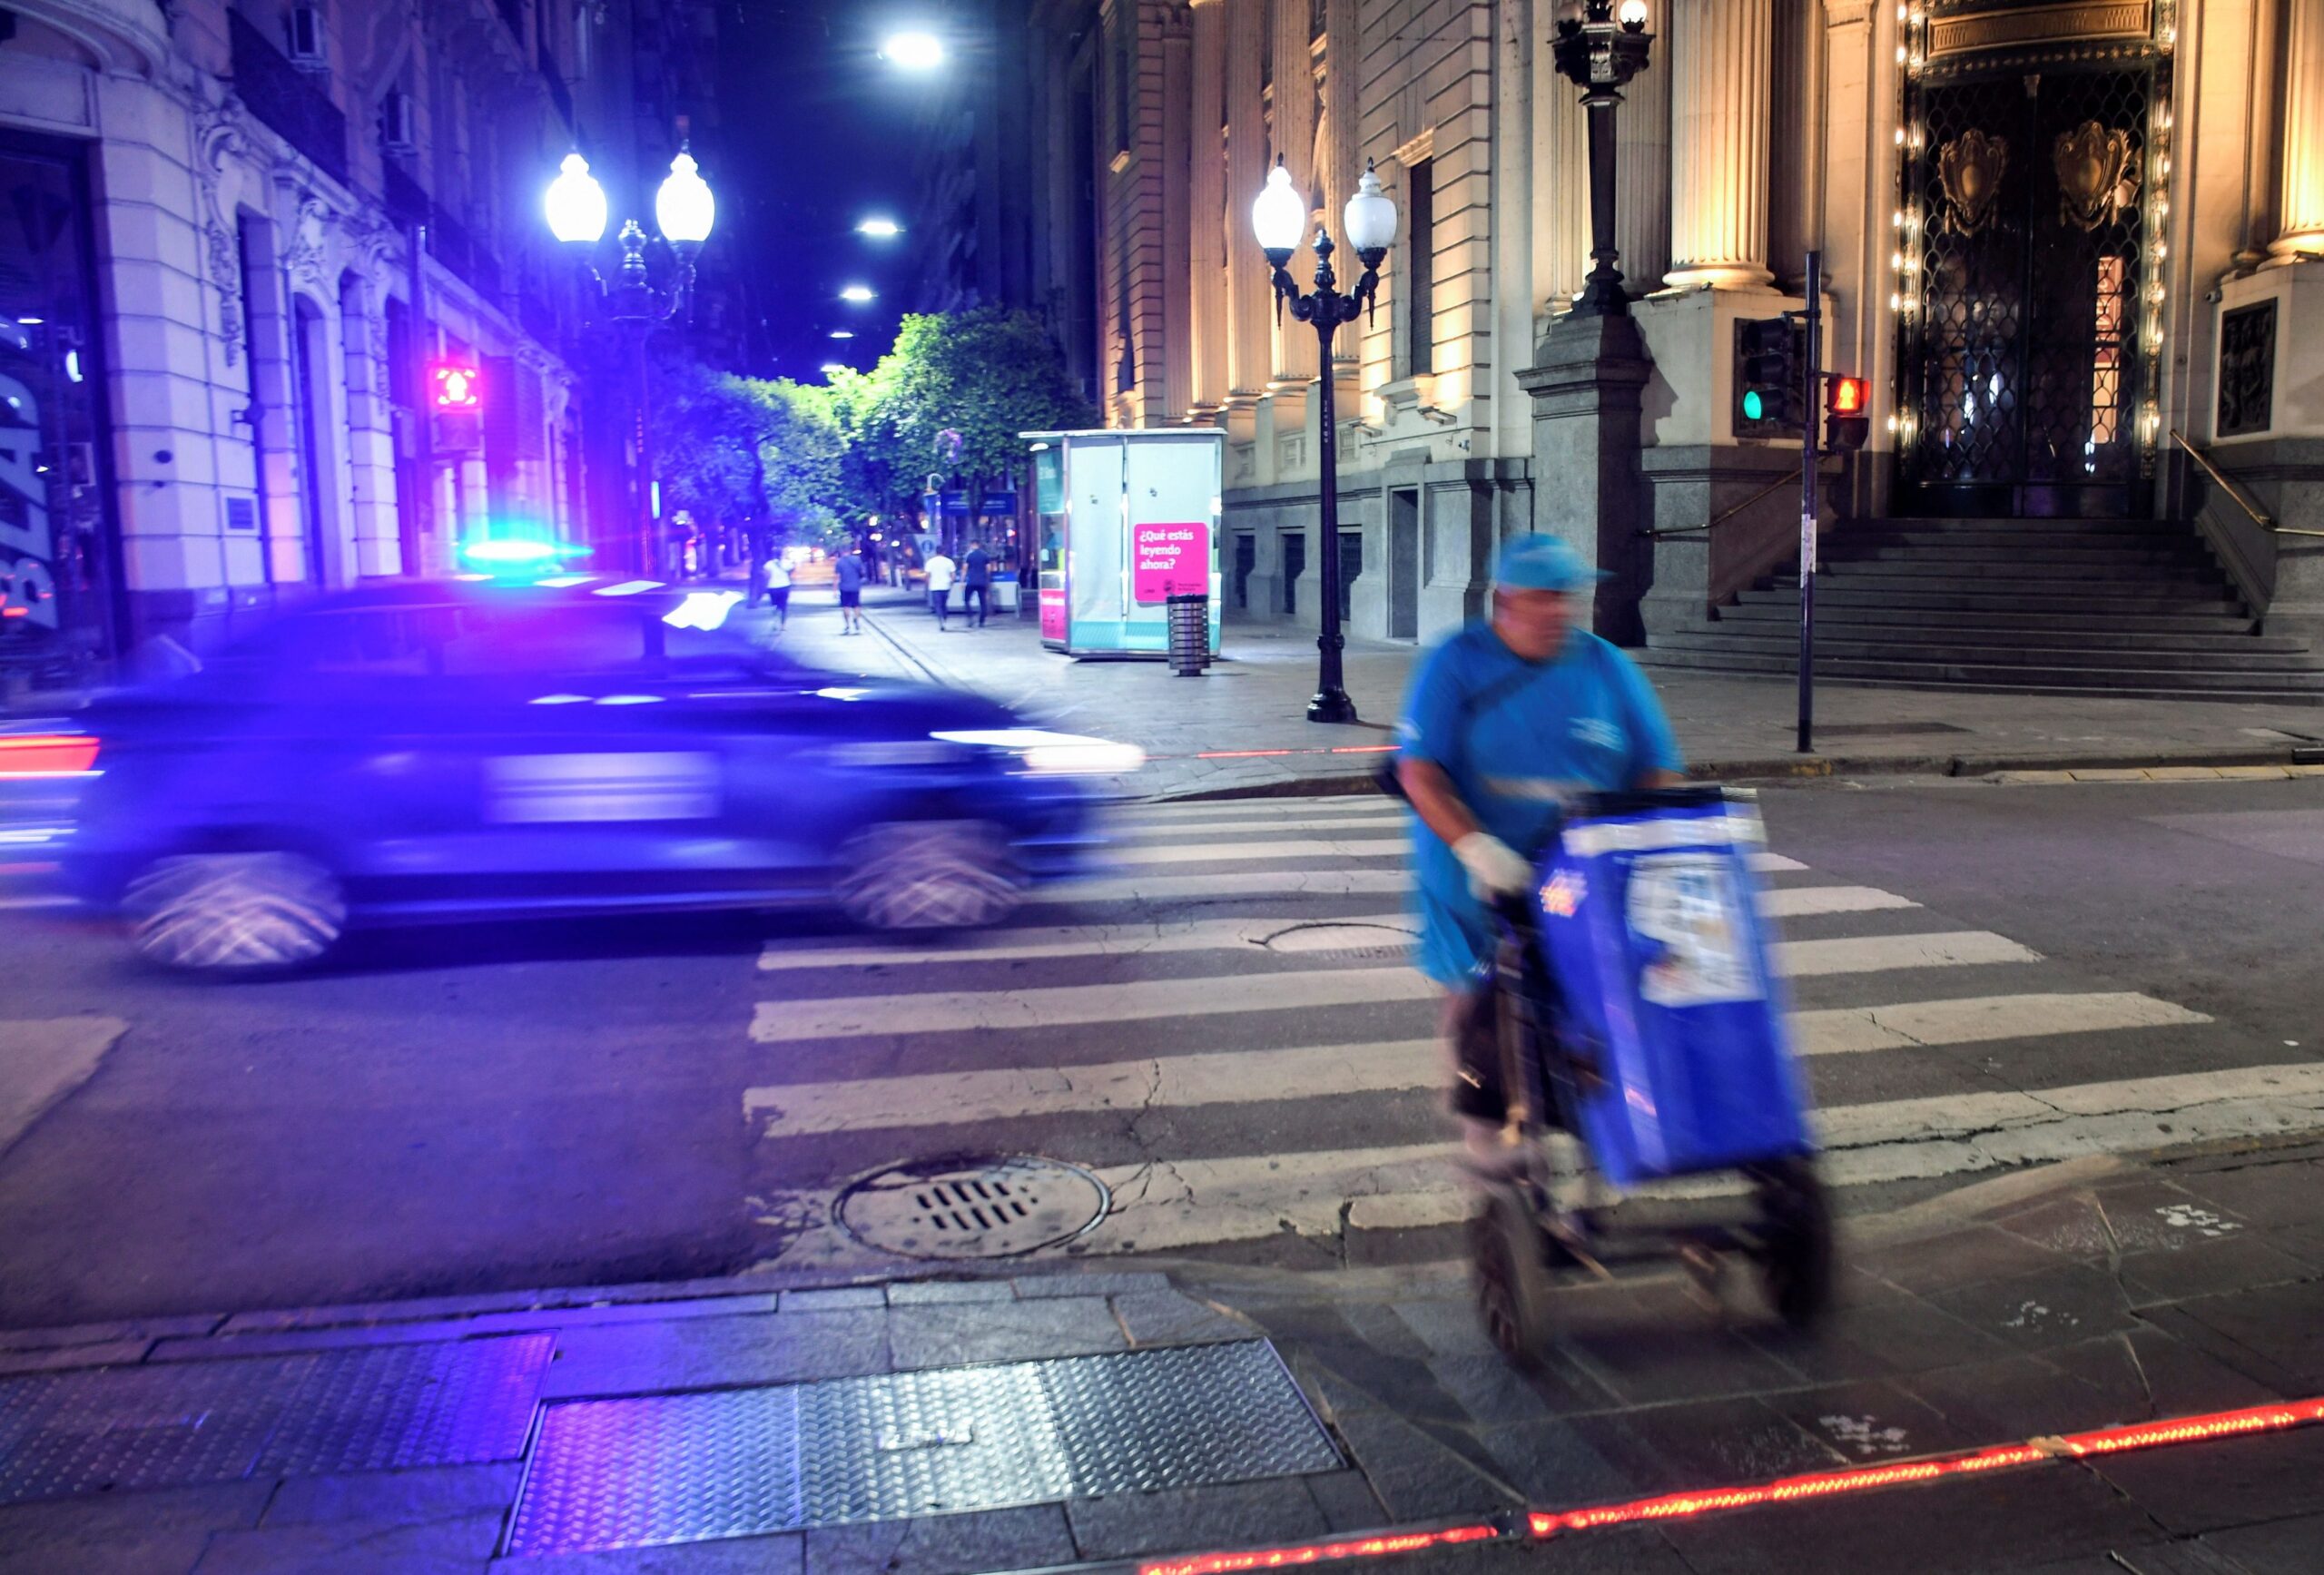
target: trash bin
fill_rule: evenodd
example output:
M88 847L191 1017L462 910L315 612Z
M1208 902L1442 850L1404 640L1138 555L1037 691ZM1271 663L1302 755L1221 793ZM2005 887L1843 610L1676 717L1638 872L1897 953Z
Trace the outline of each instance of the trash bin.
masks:
M1764 839L1755 808L1708 787L1592 796L1570 815L1541 871L1536 892L1542 945L1562 997L1561 1025L1571 1050L1598 1074L1583 1080L1580 1111L1584 1138L1603 1172L1617 1186L1813 1154L1803 1081L1790 1048L1779 980L1770 968L1749 854Z
M1204 594L1174 595L1167 596L1168 653L1173 674L1182 676L1201 675L1209 662L1207 596Z

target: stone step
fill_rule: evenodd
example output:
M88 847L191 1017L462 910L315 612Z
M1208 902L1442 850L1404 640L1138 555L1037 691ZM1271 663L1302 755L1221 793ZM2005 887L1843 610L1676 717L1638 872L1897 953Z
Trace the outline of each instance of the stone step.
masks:
M1828 562L1926 563L1949 565L2006 564L2024 566L2028 573L2106 568L2133 573L2152 568L2181 567L2217 573L2215 559L2195 545L2132 548L2107 546L2075 548L2014 544L1974 545L1900 543L1871 538L1827 536L1821 545L1822 557Z
M1825 560L1819 566L1825 576L1870 583L1974 582L1985 589L1997 583L2033 590L2050 586L2071 586L2077 594L2089 586L2119 584L2132 587L2157 586L2181 589L2194 586L2217 594L2227 585L2220 573L2191 564L2139 567L2101 564L2075 565L2049 564L2029 565L2002 560L1967 561L1893 560L1837 557Z
M2238 630L2192 632L2127 628L2113 620L2093 629L2063 630L2029 622L1969 623L1942 617L1911 624L1868 620L1855 613L1837 614L1820 607L1817 627L1839 638L1886 643L1930 644L1943 642L1979 645L2006 645L2033 649L2150 650L2229 655L2248 652L2279 655L2307 655L2312 650L2308 642L2293 636L2256 635ZM1797 625L1796 615L1792 619L1722 620L1708 628L1672 632L1687 635L1778 639Z
M1838 617L1865 627L1969 633L1979 631L2010 632L2043 630L2063 633L2129 633L2249 636L2257 621L2244 613L2211 615L2143 615L2132 619L2103 613L2054 613L2034 618L1997 613L1908 607L1835 605L1829 598L1818 595L1818 625ZM1770 623L1795 627L1798 617L1797 591L1777 599L1769 593L1750 593L1757 597L1719 609L1718 621L1725 623Z
M1881 529L1947 534L1965 533L2026 534L2036 533L2087 537L2159 536L2182 536L2193 533L2189 521L2144 518L2032 518L1871 517L1844 523L1841 529Z
M1816 637L1818 658L1934 664L1947 666L2029 666L2133 669L2162 674L2183 671L2324 674L2324 657L2301 650L2256 650L2249 641L2232 646L2215 643L2191 649L2148 645L2094 647L2021 643L2004 636L1969 637L1866 638L1857 630L1818 624ZM1649 637L1649 649L1706 652L1726 651L1778 656L1797 650L1797 631L1758 633L1710 629L1675 632Z
M1996 666L1836 659L1827 661L1819 655L1815 666L1817 679L1889 686L1997 690L2100 696L2239 700L2324 705L2324 676L2300 674L2162 673L2144 669ZM1648 665L1714 672L1796 674L1797 657L1738 652L1650 649L1642 655Z
M1863 607L1910 607L1932 610L2013 613L2035 616L2082 612L2116 615L2233 615L2244 612L2241 604L2218 595L2083 594L2068 596L2053 591L2019 592L1968 589L1956 586L1892 586L1845 583L1818 585L1818 605ZM1744 592L1741 599L1796 605L1799 597L1797 585Z

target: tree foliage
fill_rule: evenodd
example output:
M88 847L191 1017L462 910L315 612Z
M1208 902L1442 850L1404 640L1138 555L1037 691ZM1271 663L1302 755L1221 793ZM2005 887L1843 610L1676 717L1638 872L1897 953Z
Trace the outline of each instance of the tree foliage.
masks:
M1075 391L1056 348L1037 318L990 306L959 313L907 315L891 349L871 371L837 370L824 386L752 379L714 373L691 362L667 366L657 376L653 420L666 505L728 524L772 524L792 539L809 539L837 525L865 528L872 517L918 517L929 477L976 497L1001 487L1021 470L1028 454L1021 432L1093 426L1098 415Z

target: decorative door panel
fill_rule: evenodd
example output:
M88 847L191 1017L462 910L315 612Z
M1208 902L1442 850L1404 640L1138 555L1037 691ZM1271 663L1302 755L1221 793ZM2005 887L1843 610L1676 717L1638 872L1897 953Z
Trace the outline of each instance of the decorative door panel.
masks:
M1985 75L1928 84L1914 94L1918 147L1906 169L1907 244L1918 246L1901 358L1900 502L1909 513L2010 516L2121 515L2133 510L2152 464L2139 414L2147 365L2141 340L2147 263L2144 207L2151 70Z

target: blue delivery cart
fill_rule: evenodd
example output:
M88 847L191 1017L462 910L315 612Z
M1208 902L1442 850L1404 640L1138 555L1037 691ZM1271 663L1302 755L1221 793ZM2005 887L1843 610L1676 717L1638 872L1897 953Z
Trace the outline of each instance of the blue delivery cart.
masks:
M1492 1167L1485 1206L1471 1226L1482 1314L1495 1342L1511 1358L1528 1362L1555 1337L1552 1301L1560 1277L1642 1256L1674 1254L1701 1279L1715 1280L1726 1257L1754 1261L1777 1312L1795 1326L1811 1324L1830 1300L1834 1249L1800 1070L1790 1048L1780 981L1771 969L1751 856L1762 839L1755 806L1714 786L1590 796L1566 812L1544 850L1532 891L1502 908L1502 937L1490 978L1482 982L1460 1045L1472 1114L1499 1114L1508 1163ZM1607 1194L1725 1173L1741 1180L1675 1214L1609 1202ZM1553 1165L1550 1137L1571 1133L1578 1160Z

